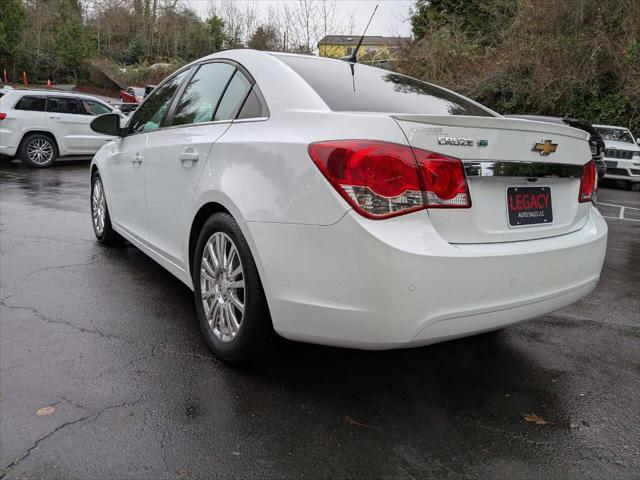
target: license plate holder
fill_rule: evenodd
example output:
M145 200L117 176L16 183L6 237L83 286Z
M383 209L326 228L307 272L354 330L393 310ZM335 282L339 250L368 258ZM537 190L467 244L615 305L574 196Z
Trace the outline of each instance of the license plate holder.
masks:
M509 227L513 228L544 224L544 225L553 223L552 198L550 186L509 186L506 193L508 221Z

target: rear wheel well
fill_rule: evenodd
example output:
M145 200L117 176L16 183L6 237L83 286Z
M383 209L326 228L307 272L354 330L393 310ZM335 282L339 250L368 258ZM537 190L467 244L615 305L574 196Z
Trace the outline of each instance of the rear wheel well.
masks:
M91 166L90 177L91 178L98 172L98 168L95 164Z
M19 151L26 137L30 135L37 134L43 135L48 137L53 141L58 152L58 156L60 154L60 150L59 146L55 137L52 133L47 131L32 130L24 133L21 139L18 150Z
M205 222L206 222L209 217L215 213L222 212L229 214L231 213L219 203L211 202L202 206L197 213L192 223L189 238L189 270L190 276L193 276L193 269L196 246L198 241L199 235Z

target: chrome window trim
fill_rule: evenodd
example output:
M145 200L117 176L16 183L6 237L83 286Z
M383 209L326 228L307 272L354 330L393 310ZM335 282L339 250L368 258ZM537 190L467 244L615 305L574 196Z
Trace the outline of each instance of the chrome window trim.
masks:
M474 160L464 160L463 163L465 171L467 177L490 177L494 176L498 177L541 178L582 178L584 170L584 165L562 164L554 164L543 162L521 161L496 161Z

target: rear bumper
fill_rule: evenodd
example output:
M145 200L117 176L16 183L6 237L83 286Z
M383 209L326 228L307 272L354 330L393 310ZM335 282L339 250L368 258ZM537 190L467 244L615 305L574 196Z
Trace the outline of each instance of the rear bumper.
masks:
M295 340L355 348L382 349L422 345L490 330L539 316L570 304L588 294L598 283L606 249L607 227L599 213L592 207L585 226L577 232L545 239L497 244L453 245L444 241L432 227L425 211L382 222L364 219L351 211L337 224L323 227L266 223L247 223L269 302L275 329L283 336Z

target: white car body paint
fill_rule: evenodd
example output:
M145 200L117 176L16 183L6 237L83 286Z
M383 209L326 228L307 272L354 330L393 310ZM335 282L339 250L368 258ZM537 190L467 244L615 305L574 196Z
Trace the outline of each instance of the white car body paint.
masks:
M268 106L269 118L195 124L117 138L98 152L91 164L102 176L114 228L192 289L188 240L193 221L201 207L215 202L234 216L247 240L263 283L275 330L284 337L295 340L357 348L380 349L421 345L498 328L542 315L572 303L588 294L598 283L606 249L607 225L592 203L577 203L580 178L544 178L535 184L551 186L554 195L554 223L516 229L507 227L505 189L509 185L530 185L524 177L468 177L473 207L466 209L428 209L384 220L372 220L359 215L337 192L310 159L307 146L312 142L340 139L371 139L432 150L468 161L539 162L555 165L584 165L591 159L585 131L541 122L501 118L332 111L310 85L276 55L248 50L220 52L195 63L227 58L240 64L253 76ZM486 148L436 145L439 134L489 140ZM544 158L530 149L532 144L549 138L559 145L555 154ZM186 151L198 153L198 160L186 166L179 156ZM138 165L131 161L137 152L144 158Z

